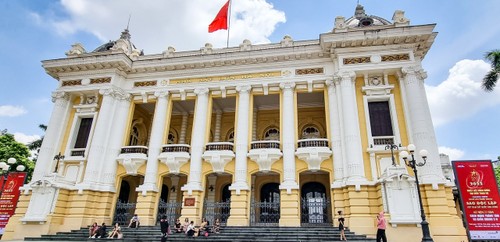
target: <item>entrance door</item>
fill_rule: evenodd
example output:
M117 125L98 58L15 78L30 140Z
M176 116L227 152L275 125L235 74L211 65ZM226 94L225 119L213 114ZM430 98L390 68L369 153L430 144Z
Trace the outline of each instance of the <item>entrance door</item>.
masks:
M331 224L330 200L327 197L325 186L323 184L316 182L310 182L305 184L304 184L301 190L301 223L304 225Z

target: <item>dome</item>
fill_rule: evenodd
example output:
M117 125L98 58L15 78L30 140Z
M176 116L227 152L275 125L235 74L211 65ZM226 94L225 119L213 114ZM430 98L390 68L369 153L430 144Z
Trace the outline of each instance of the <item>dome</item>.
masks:
M143 51L139 51L131 41L131 36L128 29L125 29L121 34L120 38L119 39L114 41L110 41L98 47L93 51L91 52L104 52L116 50L121 50L127 54L129 55L132 53L140 55L144 55Z
M346 24L348 28L360 28L364 27L377 26L389 25L393 24L389 21L381 17L372 15L368 15L366 14L363 6L358 4L356 8L354 16L353 16L346 20Z

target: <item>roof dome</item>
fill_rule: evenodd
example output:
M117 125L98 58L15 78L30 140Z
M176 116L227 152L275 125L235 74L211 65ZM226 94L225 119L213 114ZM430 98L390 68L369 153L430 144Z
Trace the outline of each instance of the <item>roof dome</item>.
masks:
M359 28L373 26L377 26L389 25L393 24L389 21L381 17L372 15L368 15L366 14L363 6L359 4L356 6L355 15L351 17L345 21L346 24L348 28Z
M91 52L99 52L116 51L120 51L125 53L130 56L139 56L144 55L143 51L142 50L138 50L135 46L131 41L131 36L129 32L128 28L121 32L121 35L119 39L114 41L110 41L98 47L93 51Z

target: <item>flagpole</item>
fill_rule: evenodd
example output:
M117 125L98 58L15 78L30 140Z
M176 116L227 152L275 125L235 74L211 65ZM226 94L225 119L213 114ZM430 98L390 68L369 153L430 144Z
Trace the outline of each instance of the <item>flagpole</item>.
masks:
M229 5L228 9L229 7L228 14L228 26L226 46L228 49L229 45L229 41L230 27L231 11L231 0L229 0Z

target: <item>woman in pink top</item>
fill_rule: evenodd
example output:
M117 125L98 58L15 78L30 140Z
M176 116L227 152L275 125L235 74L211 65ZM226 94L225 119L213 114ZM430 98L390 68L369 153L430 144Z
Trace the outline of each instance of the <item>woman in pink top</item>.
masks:
M387 242L386 233L385 235L386 224L386 220L384 216L384 212L382 210L377 216L377 230L376 241L379 242L382 240L383 242Z

